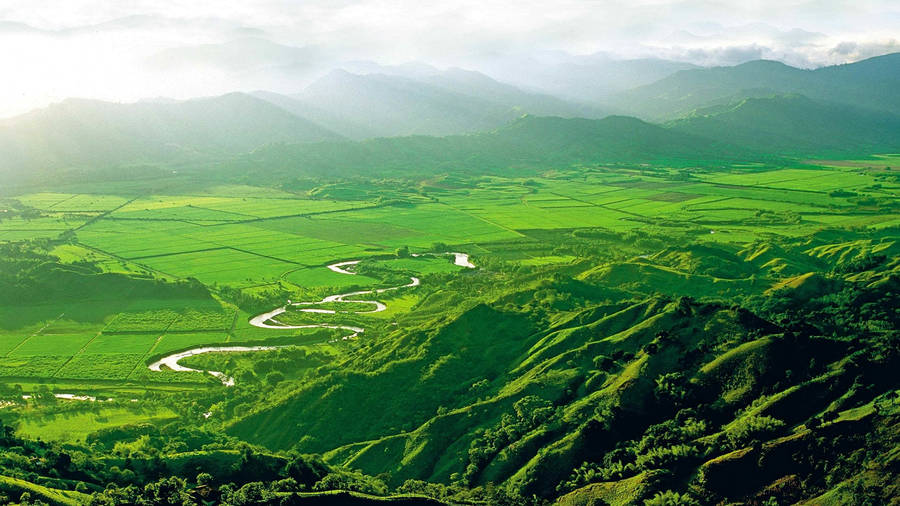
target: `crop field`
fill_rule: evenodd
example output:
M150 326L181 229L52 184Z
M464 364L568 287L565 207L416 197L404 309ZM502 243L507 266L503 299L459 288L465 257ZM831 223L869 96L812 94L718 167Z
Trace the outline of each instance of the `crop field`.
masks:
M153 355L159 355L205 345L213 345L228 342L229 336L223 332L207 332L201 333L169 333L161 336L152 349L150 353Z
M102 428L120 426L125 424L145 422L154 423L174 419L176 415L171 410L159 409L149 411L126 407L112 406L93 411L73 413L65 413L27 418L20 427L21 433L39 435L44 439L54 441L84 441L85 436Z
M812 192L827 192L832 190L841 189L853 190L862 188L871 184L871 180L869 176L857 173L850 173L846 171L826 170L784 169L750 174L734 174L711 177L704 179L711 183L718 184L770 188L785 189Z
M318 267L310 267L296 270L287 274L284 279L296 285L311 288L327 287L342 288L364 286L375 284L378 280L363 275L349 276Z
M461 270L448 255L388 259L399 246L422 252L439 243L485 260L493 258L532 268L571 263L576 256L555 253L540 241L540 233L584 228L624 232L661 224L697 232L696 240L722 243L751 241L763 235L799 236L827 226L882 227L900 224L896 205L900 185L889 171L850 161L768 171L748 166L726 171L682 174L664 169L581 170L577 177L564 171L526 179L484 177L468 185L431 186L424 183L416 193L389 190L400 202L380 203L362 183L328 185L305 196L270 188L236 185L207 186L175 178L147 195L135 193L136 188L114 182L91 190L78 186L11 196L16 201L35 210L29 217L0 218L0 243L72 234L70 240L51 249L63 264L91 261L105 272L137 273L172 280L194 279L214 289L226 288L257 296L276 290L296 291L296 300L314 300L328 294L386 286L385 273L394 272L390 279L450 275ZM112 294L104 299L0 308L0 377L55 381L211 384L205 375L147 371L150 358L203 345L287 340L300 344L340 337L341 330L273 330L249 326L250 314L218 300L134 298ZM410 311L421 299L415 289L382 294L379 299L388 303L387 311L352 317L385 324ZM366 259L353 277L324 268L332 262ZM310 322L339 321L334 315L284 314L285 321ZM326 303L320 309L364 310L368 307ZM869 212L868 207L881 204L879 212Z
M48 380L82 379L87 380L125 380L134 370L142 367L146 358L167 332L181 337L179 347L189 346L191 338L201 344L224 341L235 317L235 309L220 305L217 301L182 299L138 299L134 300L83 302L50 307L30 306L4 309L21 317L41 321L0 331L0 374L22 378L36 378ZM49 310L60 312L50 317L45 316ZM4 322L14 322L12 318L4 318Z
M374 261L370 264L375 267L423 275L435 273L447 273L458 272L460 268L449 261L451 257L445 256L422 256L416 257Z
M59 212L73 211L84 212L98 212L111 210L128 202L128 198L116 195L100 194L75 194L53 193L37 193L17 197L22 203L38 209Z

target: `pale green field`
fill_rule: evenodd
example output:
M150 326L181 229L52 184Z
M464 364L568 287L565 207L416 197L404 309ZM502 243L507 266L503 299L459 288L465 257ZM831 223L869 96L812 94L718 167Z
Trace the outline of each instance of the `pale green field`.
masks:
M149 412L138 411L120 407L101 408L98 412L82 412L53 415L47 415L39 417L24 417L19 426L19 434L31 436L38 436L45 440L56 441L84 441L85 437L92 432L108 427L114 427L134 423L156 423L174 419L176 413L166 410L160 410ZM73 402L88 402L86 401L69 401Z

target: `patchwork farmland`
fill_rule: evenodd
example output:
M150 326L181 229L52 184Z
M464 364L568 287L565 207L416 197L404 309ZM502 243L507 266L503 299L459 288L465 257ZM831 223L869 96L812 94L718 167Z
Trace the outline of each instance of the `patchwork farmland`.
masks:
M390 270L423 276L448 274L457 268L448 260L419 261L381 260L401 247L424 252L438 242L490 262L492 258L532 267L573 261L572 256L554 254L551 247L541 244L540 234L583 228L619 232L680 229L701 242L728 243L766 235L801 236L830 225L880 227L900 223L898 208L885 213L884 203L896 198L900 186L881 171L842 166L807 166L772 170L736 168L727 173L652 168L580 170L577 177L563 172L525 179L484 177L473 183L429 181L411 190L396 192L390 203L367 198L365 185L296 194L267 188L234 185L204 186L177 176L156 186L172 189L143 196L111 185L107 194L101 185L89 193L56 191L26 193L10 197L34 210L33 216L0 221L0 241L68 237L69 241L51 251L65 263L94 262L107 272L125 272L184 282L192 280L213 288L213 298L162 298L124 293L100 295L79 302L35 304L3 308L5 328L0 329L0 376L56 381L209 383L203 375L147 372L145 365L155 356L196 346L291 339L300 344L313 340L311 330L273 331L252 328L247 323L251 315L214 294L219 289L254 295L282 292L319 297L334 291L378 286ZM322 268L330 262L371 258L373 271L347 276ZM398 299L399 307L370 319L387 318L419 301L413 290ZM864 198L882 206L877 214L849 201Z

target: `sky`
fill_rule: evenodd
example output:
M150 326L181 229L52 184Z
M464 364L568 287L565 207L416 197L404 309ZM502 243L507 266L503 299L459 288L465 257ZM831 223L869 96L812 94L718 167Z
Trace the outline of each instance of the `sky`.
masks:
M754 0L732 1L696 0L358 0L193 0L0 0L0 117L7 117L71 97L132 101L152 97L190 98L241 90L266 89L283 93L296 92L327 70L361 60L395 65L419 60L440 67L460 66L490 73L493 66L512 61L566 61L580 55L602 54L606 58L658 57L706 65L732 65L759 58L774 59L805 68L855 61L900 50L900 0Z

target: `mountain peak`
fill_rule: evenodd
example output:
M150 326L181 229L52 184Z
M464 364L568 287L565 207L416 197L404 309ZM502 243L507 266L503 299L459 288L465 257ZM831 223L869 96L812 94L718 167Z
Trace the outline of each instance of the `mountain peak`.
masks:
M733 67L737 69L752 69L759 70L764 69L768 70L777 69L784 69L799 70L794 67L792 67L780 61L763 59L755 60L742 63Z

